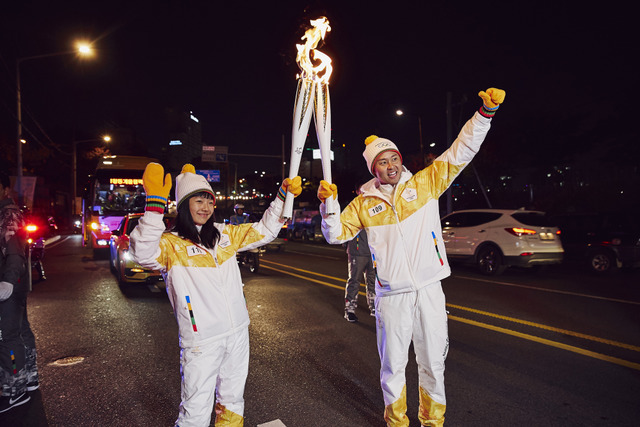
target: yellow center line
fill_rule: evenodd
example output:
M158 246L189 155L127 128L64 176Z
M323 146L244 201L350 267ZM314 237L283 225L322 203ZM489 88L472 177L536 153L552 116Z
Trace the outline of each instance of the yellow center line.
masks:
M584 334L581 333L532 322L515 318L504 316L488 312L452 304L445 304L450 307L487 316L521 324L559 333L610 345L619 347L638 352L640 352L640 347L628 344Z
M452 315L448 315L449 319L492 330L569 351L634 369L640 371L640 364L609 356L572 346L504 328ZM566 330L515 318L499 315L484 311L456 305L452 304L445 304L450 307L517 323L581 338L635 351L640 351L640 347ZM343 290L345 286L339 286L288 271L268 266L263 264L264 268L268 269L315 283L337 289ZM264 262L281 267L338 281L347 281L343 278L326 275L311 271L269 261ZM363 291L358 293L362 295L366 295Z
M640 371L640 364L609 356L572 346L542 338L499 327L492 325L464 318L449 315L448 318L454 320L506 334L525 339L572 352L609 362Z

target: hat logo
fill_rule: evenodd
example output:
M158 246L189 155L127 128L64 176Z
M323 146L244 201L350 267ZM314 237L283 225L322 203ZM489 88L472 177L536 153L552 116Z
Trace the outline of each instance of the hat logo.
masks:
M392 144L388 142L382 141L380 143L376 144L376 147L379 148L389 147L393 145Z

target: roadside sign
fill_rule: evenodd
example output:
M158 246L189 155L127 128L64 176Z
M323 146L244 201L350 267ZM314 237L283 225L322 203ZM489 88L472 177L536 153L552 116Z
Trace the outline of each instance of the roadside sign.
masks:
M220 170L196 170L196 173L205 177L208 182L220 182Z
M202 162L227 162L228 146L207 146L203 145L202 150Z

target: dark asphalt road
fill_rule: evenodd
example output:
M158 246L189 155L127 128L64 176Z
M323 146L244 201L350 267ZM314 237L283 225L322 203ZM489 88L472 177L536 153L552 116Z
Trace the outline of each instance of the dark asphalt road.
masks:
M447 361L447 425L458 426L584 425L635 426L640 416L640 296L638 274L622 275L607 280L595 279L570 269L557 269L538 276L516 270L490 281L464 268L454 268L454 276L444 282L450 314L449 330L451 347ZM37 284L29 300L29 314L37 339L41 387L30 402L0 419L0 425L26 425L73 426L173 426L179 402L179 353L175 321L164 291L148 286L120 288L109 270L107 257L94 258L90 250L80 248L78 236L57 242L47 250L45 264L49 281ZM247 304L251 318L251 358L246 390L245 426L254 426L278 420L287 426L382 426L383 403L378 380L379 362L376 349L374 320L363 307L357 312L361 322L349 324L342 317L343 282L346 275L346 258L340 247L289 244L285 253L267 253L258 275L243 271ZM417 424L417 370L411 354L407 374L408 405L412 426ZM54 363L72 357L84 357L81 363L59 367ZM579 334L602 339L596 342ZM549 324L557 329L540 328Z

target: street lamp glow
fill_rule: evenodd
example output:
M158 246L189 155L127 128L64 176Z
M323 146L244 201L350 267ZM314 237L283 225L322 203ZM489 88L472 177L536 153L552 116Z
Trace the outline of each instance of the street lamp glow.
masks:
M92 56L94 52L90 43L80 41L76 43L76 48L79 54L83 56Z
M108 135L103 136L103 141L108 142L112 141L111 140L111 137Z
M401 116L404 114L403 110L399 109L397 110L396 111L396 115Z

